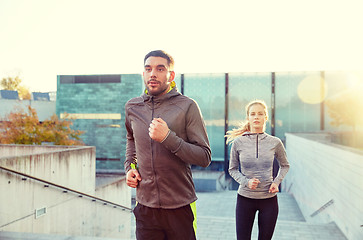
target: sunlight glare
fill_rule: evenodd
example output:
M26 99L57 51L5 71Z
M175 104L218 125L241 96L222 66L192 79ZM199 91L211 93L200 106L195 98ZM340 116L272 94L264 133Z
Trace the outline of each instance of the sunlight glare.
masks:
M324 79L318 76L308 76L301 81L298 86L297 92L300 99L304 102L310 104L316 104L320 103L326 98L327 94L327 87L326 83ZM317 87L317 86L321 86L322 87Z

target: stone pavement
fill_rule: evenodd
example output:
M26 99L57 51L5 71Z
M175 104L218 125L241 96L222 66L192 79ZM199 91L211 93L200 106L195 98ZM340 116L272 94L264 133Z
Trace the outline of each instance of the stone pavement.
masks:
M221 191L219 192L201 192L197 193L198 197L197 206L197 234L198 240L223 240L236 239L235 228L235 207L237 195L236 191ZM305 220L293 196L287 193L278 193L279 209L279 215L273 239L276 240L345 240L346 238L334 223L326 224L313 224L305 222ZM252 234L252 239L257 239L258 237L257 222L255 222Z
M198 199L197 204L197 240L231 240L236 239L235 228L235 207L237 195L236 191L220 191L216 192L197 192ZM279 214L273 240L346 240L346 238L334 223L326 224L314 224L306 222L294 198L287 193L278 193L279 209ZM14 233L10 232L0 232L0 240L46 240L50 239L55 240L112 240L109 238L85 237L51 235L45 234ZM252 234L252 240L257 239L258 234L256 220L255 222ZM132 227L131 232L132 236L131 240L135 240L135 221L132 216Z
M80 236L58 235L52 234L42 234L32 233L12 232L6 232L0 231L0 240L128 240L130 239L125 239L105 238L94 237Z
M231 240L236 239L235 226L235 208L237 196L237 191L220 191L216 192L197 192L198 199L197 204L197 240ZM279 214L273 238L273 240L346 240L346 238L334 223L326 224L312 224L306 222L293 196L287 193L278 193L279 209ZM258 234L257 223L255 219L252 235L253 240L258 239ZM134 234L135 229L133 227L132 232L133 239L135 239ZM133 221L132 226L136 225Z

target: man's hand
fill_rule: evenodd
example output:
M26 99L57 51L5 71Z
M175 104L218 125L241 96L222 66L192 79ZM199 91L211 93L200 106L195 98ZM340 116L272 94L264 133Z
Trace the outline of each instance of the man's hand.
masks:
M136 188L138 186L138 182L141 181L141 177L139 173L136 169L131 169L127 172L126 177L126 182L129 187Z
M165 139L169 132L169 129L166 122L163 119L159 118L154 118L151 123L149 129L149 136L154 140L158 142L162 142Z

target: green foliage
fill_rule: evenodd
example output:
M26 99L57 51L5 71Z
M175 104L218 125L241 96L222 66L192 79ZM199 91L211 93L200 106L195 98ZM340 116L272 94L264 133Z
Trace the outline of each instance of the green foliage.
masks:
M83 132L78 130L72 130L70 127L73 122L66 120L61 120L54 114L50 119L40 123L35 109L28 106L28 113L26 113L22 110L10 113L4 121L0 122L0 143L5 144L35 144L40 145L44 142L52 143L55 145L84 145L84 143L79 139Z

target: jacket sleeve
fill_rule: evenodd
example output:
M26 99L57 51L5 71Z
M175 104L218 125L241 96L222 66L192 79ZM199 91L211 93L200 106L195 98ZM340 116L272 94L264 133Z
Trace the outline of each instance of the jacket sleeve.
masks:
M135 143L133 135L133 133L129 120L127 112L127 110L126 109L125 118L126 138L127 138L126 147L126 156L124 164L125 173L127 173L131 168L131 164L136 162L136 152Z
M279 165L279 170L277 175L273 182L279 185L282 181L286 175L288 171L290 166L288 161L287 158L285 149L280 139L278 139L278 143L276 147L275 156L278 161Z
M167 137L162 143L163 145L183 161L190 164L206 167L210 164L211 160L211 151L207 134L206 127L199 108L196 102L193 100L186 113L186 123L187 141L177 136L175 132L171 131Z
M247 187L249 179L244 175L243 175L239 169L240 162L239 158L239 154L237 150L237 146L235 142L233 142L230 154L229 167L228 171L231 177L238 183L242 186L243 186Z

